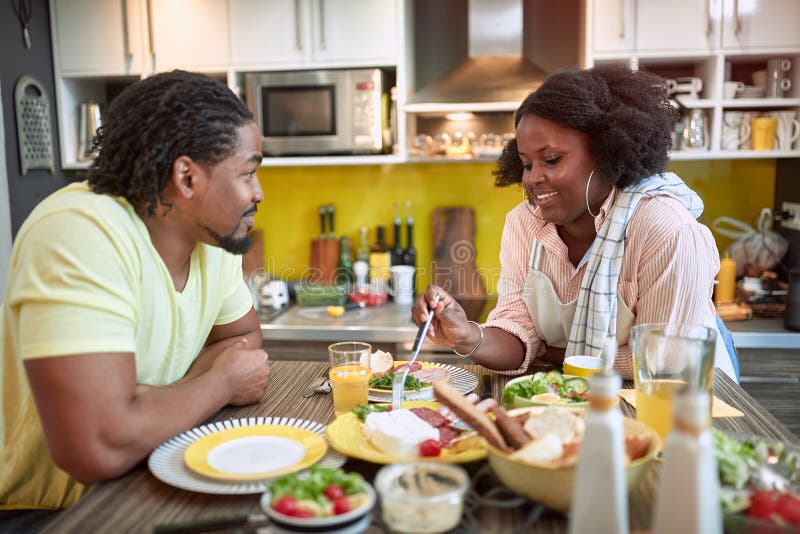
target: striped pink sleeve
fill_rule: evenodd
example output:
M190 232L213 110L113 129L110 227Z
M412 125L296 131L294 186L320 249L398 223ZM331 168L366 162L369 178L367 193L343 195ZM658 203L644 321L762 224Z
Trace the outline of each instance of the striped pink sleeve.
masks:
M636 316L635 323L663 322L713 324L715 312L712 301L713 280L719 268L719 258L714 240L708 228L696 221L676 200L666 197L657 197L642 202L630 224L621 281L633 285L636 299L632 309ZM619 369L631 369L630 346L619 347L615 368Z
M497 305L490 313L484 326L502 329L520 339L526 346L525 358L518 369L510 371L497 371L498 373L512 375L524 373L541 345L528 309L523 300L523 292L528 272L527 264L530 251L530 244L533 234L530 224L525 222L524 217L529 215L524 206L520 205L507 215L501 240L500 262L501 268L497 289L498 295Z

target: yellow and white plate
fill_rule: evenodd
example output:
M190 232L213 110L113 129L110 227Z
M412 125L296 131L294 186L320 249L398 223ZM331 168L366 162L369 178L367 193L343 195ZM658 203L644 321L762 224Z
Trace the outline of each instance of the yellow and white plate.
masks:
M362 422L354 413L350 412L337 417L326 429L326 437L331 447L346 456L379 464L389 464L408 460L387 454L374 447L365 437L362 430ZM424 458L425 461L437 461L449 463L463 463L480 460L486 457L488 451L483 445L457 452L453 452L445 448L440 456ZM427 407L437 411L440 403L425 401L406 401L402 403L403 408Z
M462 368L452 365L427 362L419 362L423 369L438 367L449 371L450 375L448 379L448 383L464 395L469 393L476 389L479 383L478 377L472 373ZM409 390L404 391L403 400L412 400L431 401L435 400L432 386L417 391ZM392 396L392 391L370 388L368 399L374 402L391 402ZM408 362L397 361L394 365L400 365Z
M197 427L187 431L163 443L153 451L148 460L148 466L155 477L172 486L191 491L213 494L254 494L263 493L267 488L267 483L274 475L254 480L237 480L209 478L189 468L184 460L185 452L191 445L207 436L231 429L273 425L284 426L308 431L323 439L326 427L324 424L303 419L280 417L253 417L241 419L226 420ZM329 467L340 467L345 463L346 457L329 448L317 465Z
M308 430L282 425L256 425L222 430L203 437L188 447L183 455L186 465L195 472L212 479L235 481L264 479L283 475L309 467L321 459L327 451L325 440L318 435Z

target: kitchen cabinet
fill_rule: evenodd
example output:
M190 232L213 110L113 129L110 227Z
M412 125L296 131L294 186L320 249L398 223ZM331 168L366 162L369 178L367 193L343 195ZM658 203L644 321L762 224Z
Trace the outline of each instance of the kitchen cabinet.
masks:
M589 9L592 53L596 56L611 55L622 53L664 51L678 51L682 52L710 50L718 39L717 22L719 9L716 0L675 0L668 2L657 0L593 0Z
M182 0L149 0L150 12L149 11L150 33L149 47L153 60L153 71L160 72L179 68L206 72L224 70L228 68L230 61L229 41L228 4L225 0L193 0L189 2Z
M795 0L723 0L722 15L722 47L726 49L750 49L800 47L800 3Z
M797 408L800 402L800 350L776 349L738 349L741 377L741 386L772 414L796 435L800 435L800 412Z
M237 68L306 68L319 65L376 66L396 63L400 46L399 18L400 0L350 0L346 2L329 0L230 0L231 26L237 30L231 34L232 61Z
M147 13L145 0L51 0L50 8L56 75L82 75L86 76L107 75L136 75L144 73L147 53L146 42Z

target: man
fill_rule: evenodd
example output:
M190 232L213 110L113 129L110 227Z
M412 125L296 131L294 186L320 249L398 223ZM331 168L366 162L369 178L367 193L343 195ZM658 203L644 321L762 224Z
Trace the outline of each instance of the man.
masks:
M270 371L250 293L242 278L240 255L249 248L253 214L263 197L256 173L261 161L261 136L246 106L221 83L201 75L176 71L153 76L128 87L111 103L96 141L100 153L90 168L87 182L68 185L40 203L20 229L13 249L2 309L0 399L0 509L60 509L77 502L89 484L121 475L146 458L159 443L202 422L226 404L256 403L264 394Z

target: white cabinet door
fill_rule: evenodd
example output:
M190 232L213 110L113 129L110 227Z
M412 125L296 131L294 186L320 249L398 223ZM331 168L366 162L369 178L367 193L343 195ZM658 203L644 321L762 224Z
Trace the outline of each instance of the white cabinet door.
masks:
M310 0L312 4L312 35L314 60L320 62L332 61L341 62L395 62L398 50L398 15L399 5L397 0Z
M777 47L800 47L800 3L796 0L724 0L723 7L723 19L722 44L723 48L742 49Z
M632 49L634 30L632 12L632 4L634 0L593 0L592 5L592 47L595 53L602 53L625 52Z
M717 0L672 0L668 2L661 0L636 0L636 51L711 51L718 41L717 34L719 6Z
M51 0L51 20L55 31L54 52L57 56L58 74L121 75L142 73L145 64L144 29L144 12L142 0Z
M231 40L232 62L236 65L275 65L308 62L311 58L310 21L309 0L230 0Z
M213 70L228 69L230 61L228 22L228 0L193 0L189 3L185 0L151 0L150 24L152 29L151 50L155 60L155 71L161 71L177 68L205 70Z

